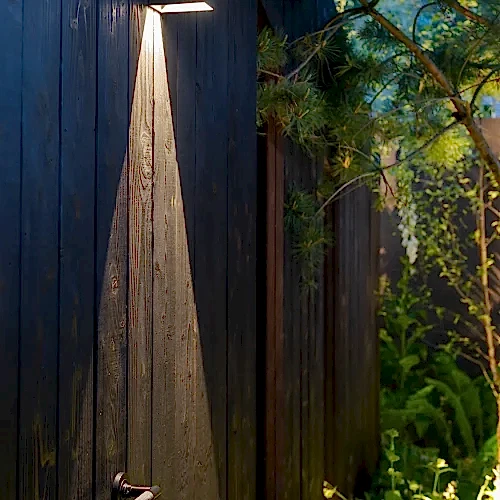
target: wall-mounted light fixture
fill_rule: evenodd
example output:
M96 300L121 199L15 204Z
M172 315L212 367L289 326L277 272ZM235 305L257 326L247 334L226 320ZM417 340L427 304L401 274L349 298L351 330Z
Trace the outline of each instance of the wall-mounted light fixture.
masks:
M165 4L149 4L150 7L162 14L186 13L193 12L205 12L215 10L208 3L204 2L190 2L181 2Z

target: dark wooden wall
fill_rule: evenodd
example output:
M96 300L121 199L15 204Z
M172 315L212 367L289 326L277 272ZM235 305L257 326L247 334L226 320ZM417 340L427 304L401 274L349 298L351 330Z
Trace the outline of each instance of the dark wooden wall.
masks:
M326 281L325 315L326 415L326 476L329 482L340 486L344 491L361 493L370 483L370 476L375 470L379 455L379 379L378 330L376 318L376 294L378 282L379 215L374 209L375 198L367 188L363 187L349 194L334 204L328 216L332 222L335 240L334 246L327 254L325 273Z
M0 417L0 481L3 499L53 500L109 500L112 475L126 469L134 481L157 482L171 498L256 499L256 390L255 383L256 301L256 205L255 60L256 6L252 0L213 0L214 13L163 17L129 0L12 0L0 3L0 41L6 49L0 55L0 347L3 356Z
M293 243L285 232L284 243L280 243L281 229L268 228L268 290L273 291L272 282L277 288L268 300L267 347L267 432L266 477L267 499L321 499L323 479L339 486L346 495L367 486L378 459L378 408L379 378L375 291L378 283L378 217L373 208L373 198L367 190L361 189L338 201L328 212L328 224L334 233L335 245L327 254L324 268L318 273L325 278L316 291L304 292L301 282L301 265L294 255ZM314 193L322 174L321 162L313 161L289 141L280 139L272 127L269 132L267 161L268 173L268 217L276 212L279 200L294 188ZM332 14L334 6L330 0L262 0L262 14L272 26L283 29L291 40L316 29ZM268 317L274 306L279 312ZM275 224L272 215L268 223Z
M322 484L325 477L325 448L328 444L325 439L325 347L324 308L326 296L323 281L323 269L318 270L318 290L306 290L302 281L302 264L295 254L294 244L288 233L285 242L284 281L285 285L284 306L284 349L286 362L284 366L286 435L285 459L285 481L283 495L277 498L321 499L322 495ZM301 152L299 148L285 140L285 194L296 188L313 194L321 175L321 164L313 162Z

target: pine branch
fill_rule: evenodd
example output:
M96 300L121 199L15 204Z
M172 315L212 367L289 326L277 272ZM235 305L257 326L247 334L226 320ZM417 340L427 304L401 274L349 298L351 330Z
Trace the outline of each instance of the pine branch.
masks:
M450 8L461 14L465 17L474 22L490 28L491 24L489 20L483 17L468 9L462 5L456 0L443 0Z
M457 93L442 71L427 54L404 33L379 12L372 8L367 0L360 0L361 4L366 8L368 15L377 22L384 28L397 40L408 48L420 62L435 81L444 91L448 95L456 110L458 116L468 131L478 151L481 158L492 173L497 181L500 182L500 162L492 150L481 130L474 118L470 104L458 97Z
M366 6L349 9L335 15L331 20L327 22L324 28L307 36L316 36L320 37L325 34L326 34L325 40L320 40L318 44L304 61L300 65L284 77L290 79L297 75L301 70L305 68L331 38L340 28L367 13ZM367 2L368 8L375 8L380 1L381 0L372 0L371 2ZM291 46L304 39L306 37L300 37L290 44Z
M301 63L293 70L285 76L286 79L290 79L299 74L312 60L320 51L325 45L337 32L340 28L349 23L352 19L346 19L333 27L329 31L324 40L320 40L316 46L311 52L305 60Z

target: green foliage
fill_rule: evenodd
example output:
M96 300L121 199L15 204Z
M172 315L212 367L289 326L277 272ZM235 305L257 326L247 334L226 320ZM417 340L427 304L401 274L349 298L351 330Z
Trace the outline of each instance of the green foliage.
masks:
M270 117L281 127L284 134L289 137L295 142L311 152L317 151L319 146L324 143L320 134L326 123L326 116L324 112L325 103L321 92L307 81L292 81L284 79L265 81L258 86L258 99L259 105L257 119L258 126L262 126Z
M427 333L433 329L432 318L436 319L440 311L436 311L431 301L431 293L423 286L418 287L414 284L417 278L413 273L407 258L404 263L402 276L397 285L397 292L393 292L387 282L383 282L383 290L380 314L384 320L380 332L381 348L381 419L382 429L397 429L405 443L416 443L425 448L437 447L453 463L468 457L475 457L478 449L482 446L484 437L494 433L494 422L485 420L483 408L494 409L494 399L491 393L478 389L484 382L482 377L474 381L458 366L456 360L458 353L455 343L450 343L438 349L429 347L426 343Z
M396 430L392 429L384 433L383 437L384 453L384 462L381 468L381 473L375 486L371 492L364 497L368 500L417 500L458 499L456 482L452 481L454 470L442 459L437 457L436 450L423 450L407 447L401 447L398 440L399 434ZM343 500L348 500L334 487L325 481L323 491L325 498L339 498Z
M257 60L257 70L259 74L265 71L272 72L280 72L285 66L288 59L288 54L286 49L287 45L287 36L280 34L275 34L271 29L266 27L260 32L258 37L257 52L259 56Z
M412 169L416 161L432 167L414 178L428 181L439 176L444 183L443 170L452 176L466 159L471 158L475 147L462 124L462 117L456 114L452 102L427 66L415 57L411 50L376 20L352 10L361 7L359 0L346 0L340 5L343 15L335 17L321 30L290 41L285 34L275 33L269 28L262 30L258 38L258 77L257 122L260 127L272 119L290 139L300 145L311 155L320 153L326 157L323 181L319 191L324 200L333 201L342 195L339 187L358 178L374 186L383 166L379 160L388 150L396 148L400 152L401 169ZM376 6L410 41L423 49L465 102L475 117L487 116L488 108L481 104L483 97L500 95L500 66L497 61L500 54L500 27L498 6L491 0L465 1L464 5L487 19L482 25L467 18L444 2L381 0ZM315 231L304 231L303 251L308 248Z
M496 461L495 432L500 379L496 380L498 343L491 302L494 259L489 246L500 237L500 210L494 205L500 194L496 178L483 169L489 165L475 138L464 128L464 117L471 121L488 116L489 110L483 98L500 96L500 4L494 0L460 0L460 5L483 17L480 23L462 14L451 0L426 1L380 0L375 8L401 31L395 37L373 16L360 14L360 0L343 0L341 10L345 13L332 19L323 30L289 42L280 37L273 43L258 44L282 54L278 58L265 53L259 66L258 124L263 125L270 118L280 125L284 133L311 154L326 153L325 176L319 190L320 201L335 201L355 179L376 183L381 173L401 219L400 229L407 256L405 273L394 294L388 285L383 293L381 343L382 371L382 426L384 430L396 429L402 438L396 443L394 434L387 434L386 453L371 498L389 500L397 498L428 499L461 497L466 500L494 497L496 476L487 479L480 491L484 476ZM315 196L307 201L299 192L291 195L286 208L287 225L300 258L321 263L322 223L317 225L316 213L321 213ZM437 274L456 293L457 307L449 311L421 285ZM447 345L427 346L427 334L436 321L454 324ZM460 355L478 364L485 376L473 379L460 369L457 360ZM451 464L458 479L458 489L440 482L451 471L439 466L438 455ZM390 151L397 151L397 163L390 168L384 159ZM325 484L325 496L343 498L340 492ZM415 52L417 46L435 65L426 64ZM386 175L396 179L396 192L387 186ZM485 341L493 338L494 360L490 350L485 352ZM456 108L456 96L461 98L466 114ZM470 236L463 238L463 231L476 221ZM476 269L471 269L472 256L479 256ZM445 79L451 92L441 83Z
M287 197L284 209L285 219L284 217L285 229L291 237L294 252L302 266L302 285L304 289L315 289L318 281L317 273L323 264L325 249L332 244L333 237L323 222L323 217L318 211L318 202L313 195L303 191L291 191Z

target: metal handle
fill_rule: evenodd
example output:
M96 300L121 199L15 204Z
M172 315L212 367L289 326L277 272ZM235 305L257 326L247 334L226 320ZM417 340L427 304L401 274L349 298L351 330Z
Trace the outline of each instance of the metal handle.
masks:
M139 486L130 484L127 476L124 472L120 472L115 477L113 483L113 497L117 500L121 498L136 498L136 500L153 500L159 497L161 493L159 486Z
M138 500L153 500L159 496L160 494L160 488L156 486L152 486L150 490L145 492L135 499Z

